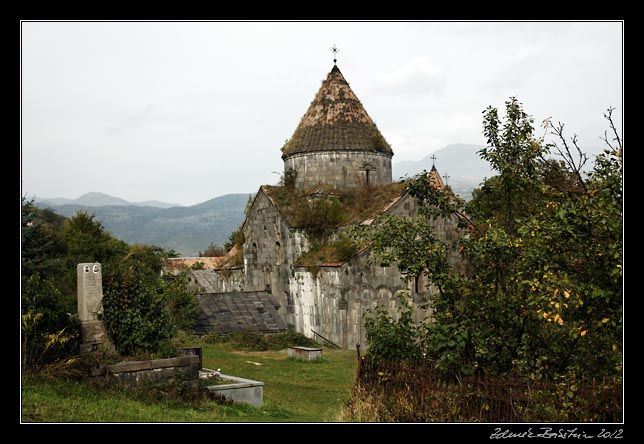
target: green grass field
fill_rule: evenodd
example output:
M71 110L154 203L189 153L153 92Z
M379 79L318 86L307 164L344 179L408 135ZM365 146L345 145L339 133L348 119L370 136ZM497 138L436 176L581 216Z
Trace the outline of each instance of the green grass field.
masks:
M221 369L221 373L264 382L264 404L260 409L244 404L223 405L211 400L204 400L197 403L179 402L175 399L166 399L161 396L147 396L122 388L98 388L79 381L38 377L22 377L22 422L111 423L240 422L336 422L343 404L349 397L355 381L357 360L355 351L323 348L322 359L318 361L305 361L289 358L286 349L277 351L237 351L228 344L201 344L194 344L202 347L204 368Z

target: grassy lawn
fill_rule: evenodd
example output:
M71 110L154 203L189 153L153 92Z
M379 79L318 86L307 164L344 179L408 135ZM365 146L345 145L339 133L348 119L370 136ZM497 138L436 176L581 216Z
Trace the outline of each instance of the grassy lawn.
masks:
M323 348L322 359L318 361L305 361L289 358L286 349L277 351L236 351L228 344L193 344L202 347L204 368L219 369L225 374L264 382L264 404L260 409L244 404L221 405L211 400L192 403L141 395L121 388L98 389L78 381L42 378L24 378L22 386L22 422L114 422L118 423L149 422L336 422L343 403L348 399L355 380L357 359L355 351Z

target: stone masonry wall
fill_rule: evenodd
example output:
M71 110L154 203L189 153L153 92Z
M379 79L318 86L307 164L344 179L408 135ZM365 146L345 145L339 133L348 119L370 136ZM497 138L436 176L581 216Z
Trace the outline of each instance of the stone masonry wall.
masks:
M370 263L368 251L339 266L324 266L313 269L293 265L301 254L308 250L308 242L303 232L289 227L265 193L260 190L245 223L244 270L223 271L197 270L201 282L206 282L210 292L245 291L269 291L279 303L278 312L290 330L299 332L309 337L315 337L314 331L344 348L354 348L357 343L366 346L364 315L370 310L379 306L388 308L393 315L397 315L397 296L403 293L411 295L414 304L421 304L434 289L422 277L415 281L406 282L396 266L384 267ZM439 238L444 244L450 261L459 271L460 263L457 248L459 235L455 219L441 219L433 222ZM388 210L391 214L414 218L416 211L415 200L406 194ZM420 310L417 305L414 310L416 321L432 314L430 310Z
M97 369L92 373L91 377L95 378L104 378L109 381L114 381L120 384L132 387L141 386L148 384L163 384L172 385L180 383L192 389L198 389L198 382L199 372L201 365L200 356L193 355L162 359L139 361L129 361L105 366Z
M297 154L290 156L284 160L284 171L293 170L297 172L295 187L300 188L308 188L320 184L329 185L341 188L352 188L368 184L384 184L392 182L391 156L383 153L359 151L322 151Z
M357 258L340 267L322 267L315 275L305 268L297 269L290 281L290 289L293 305L293 313L291 319L296 331L300 332L309 337L315 337L314 331L343 348L354 348L357 343L364 345L366 341L366 333L364 327L364 315L371 309L382 306L394 313L396 312L396 296L409 290L408 286L401 278L395 267L376 267L368 265L365 258Z
M398 296L405 294L412 296L411 301L413 305L415 321L420 321L431 315L431 308L421 308L427 296L436 290L421 277L416 281L405 281L396 266L383 267L373 264L367 251L341 266L333 267L321 267L314 272L304 267L296 268L289 282L289 299L292 307L286 320L295 330L313 338L314 331L344 348L354 348L356 344L366 347L366 333L364 327L364 316L379 307L387 309L393 316L397 316L400 303ZM449 261L459 270L460 262L457 250L458 233L455 219L439 219L433 223L439 239L445 244ZM416 209L415 200L406 194L388 211L398 216L414 218Z
M266 194L260 190L244 226L245 243L244 248L245 291L270 291L280 304L279 314L286 320L288 302L289 278L292 272L292 265L297 258L308 249L308 243L304 235L299 235L290 229Z

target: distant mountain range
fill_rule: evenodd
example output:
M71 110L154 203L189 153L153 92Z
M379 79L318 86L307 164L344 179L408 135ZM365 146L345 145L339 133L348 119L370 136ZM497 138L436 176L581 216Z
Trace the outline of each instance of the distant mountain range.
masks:
M76 199L52 198L36 198L34 203L40 207L50 207L62 216L71 217L78 211L82 210L95 215L95 219L101 222L104 228L118 238L130 244L150 244L173 250L183 257L197 256L199 252L207 249L210 244L223 245L244 220L244 212L249 196L248 194L228 194L191 206L183 206L159 201L131 202L99 192L91 192L83 195ZM434 164L453 191L467 200L471 199L471 191L477 187L483 179L493 175L488 165L476 152L484 147L476 145L454 144L437 151L418 161L405 161L392 164L394 180L415 175L425 170L429 171Z
M178 204L170 203L155 200L140 202L130 202L123 199L98 192L89 192L75 199L59 198L46 198L38 199L39 202L43 203L49 203L56 206L69 204L70 205L76 205L97 207L100 206L141 206L163 208L168 208L182 206Z
M152 206L154 201L146 203L131 203L119 198L100 193L89 193L68 203L59 204L55 202L66 202L70 199L35 199L34 203L40 207L50 207L57 213L66 217L72 217L77 211L82 210L95 215L95 219L101 222L104 228L118 238L130 244L150 244L173 250L183 257L198 256L199 251L205 251L210 244L223 245L244 220L244 211L249 194L231 194L220 196L202 203L186 207L176 206L161 202L166 207ZM102 206L100 202L111 202Z

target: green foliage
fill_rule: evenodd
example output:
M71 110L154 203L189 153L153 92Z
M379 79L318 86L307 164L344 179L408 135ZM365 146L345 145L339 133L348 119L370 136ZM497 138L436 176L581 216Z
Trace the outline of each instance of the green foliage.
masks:
M337 238L332 242L332 247L335 252L335 258L341 262L345 262L352 258L358 251L358 247L355 241L346 233L343 232L338 234Z
M490 145L480 153L499 174L485 181L467 205L432 184L430 176L425 173L406 181L407 191L418 201L418 217L413 221L392 216L382 216L373 226L353 229L352 234L373 251L373 262L398 265L407 277L424 274L438 291L430 295L433 320L415 331L415 342L424 341L428 357L438 368L457 374L485 373L500 376L515 371L539 378L575 375L579 377L620 377L622 366L622 247L622 145L608 112L607 117L615 135L614 144L596 159L592 171L586 175L579 170L584 160L575 160L559 127L552 127L566 148L558 150L564 160L556 161L542 157L553 147L533 138L532 121L514 98L506 103L506 117L503 123L495 109L489 107L484 116L484 133ZM433 229L433 221L441 218L455 218L464 232L458 250L466 265L465 272L455 269L448 259L449 246L440 242ZM381 336L386 337L392 324L386 316L376 321L382 325ZM402 331L406 343L412 343L408 331Z
M40 210L23 197L22 204L22 247L21 254L22 276L22 355L23 369L40 370L45 366L78 353L80 342L79 322L76 316L69 315L77 312L76 273L77 263L100 262L103 269L104 319L109 336L121 352L128 354L169 350L169 342L178 328L189 328L196 308L196 301L192 293L186 292L186 274L160 276L165 259L177 254L152 245L130 245L112 237L92 215L82 211L67 220L50 210Z
M130 252L118 266L104 277L103 320L109 336L118 352L127 355L131 355L142 352L163 352L171 349L170 341L176 334L179 328L188 328L196 308L194 294L186 290L187 277L185 272L177 275L164 275L159 277L164 258L163 249L151 246L133 246Z
M253 195L249 193L248 198L244 209L244 213L245 217L248 217L251 208L253 203Z
M289 140L290 139L285 139L285 140L281 148L279 149L283 152L285 152L285 150L288 144Z
M347 217L340 199L334 196L321 196L303 201L301 205L294 221L295 225L304 229L307 236L311 242L316 242L325 243L330 235L345 222Z
M367 356L374 362L385 362L418 361L423 357L425 345L421 327L415 324L412 319L412 309L408 307L406 302L403 298L400 303L404 304L398 308L398 316L394 317L386 308L380 307L374 310L369 310L365 318L365 326L368 345Z
M184 334L182 346L202 346L204 367L212 369L221 368L222 373L262 381L265 385L263 407L256 408L244 403L224 405L215 402L209 397L185 400L168 387L151 390L146 386L138 389L115 385L92 384L88 381L32 376L24 377L21 386L21 417L24 423L175 423L218 423L229 422L260 423L264 422L295 423L336 422L341 403L349 396L355 380L357 362L355 350L323 349L323 364L289 360L286 350L253 352L237 350L227 344L207 344L203 338Z
M198 307L198 303L195 296L195 292L187 290L189 281L188 276L189 270L184 270L175 275L164 273L160 280L160 291L165 296L172 323L180 330L186 330L191 328L194 324L194 316Z
M280 186L284 186L288 189L292 189L295 187L295 183L297 178L297 171L296 171L292 169L289 169L285 171L280 179Z
M105 231L101 223L95 220L95 216L84 211L80 210L72 217L64 221L60 235L65 246L63 266L63 270L61 274L62 280L59 284L62 291L75 297L77 276L76 267L78 263L85 263L100 262L104 271L108 270L128 252L128 245L124 242L113 237L110 233Z
M159 247L144 245L129 245L112 237L93 216L80 210L74 217L60 221L46 212L40 212L29 203L23 203L23 265L26 270L37 270L47 278L41 281L37 274L23 282L23 297L22 306L25 323L24 339L31 339L25 343L34 343L28 350L34 351L39 349L37 338L43 344L55 334L59 340L64 337L59 334L63 330L67 333L73 332L67 313L76 313L76 264L86 262L99 262L103 264L104 278L104 303L106 327L111 338L122 352L155 351L162 349L178 327L185 327L194 307L195 303L182 286L183 276L160 278L164 259L174 254ZM60 354L68 352L73 343L78 347L78 341L67 341L67 350L58 347ZM33 220L54 220L56 224L40 224L34 226ZM36 366L32 359L25 358L27 365ZM54 354L50 345L47 357L43 354L43 359ZM45 247L37 249L37 240Z
M314 275L318 275L315 270L319 271L319 264L345 262L351 259L358 252L358 247L355 241L345 232L340 232L334 240L324 244L319 242L314 242L308 251L302 254L297 261L297 266L307 266Z
M157 283L149 279L145 272L134 263L125 263L105 277L104 296L103 300L104 312L102 318L108 334L120 354L129 355L144 351L159 351L176 333L176 327L171 321L171 316L164 297L158 293L158 287Z
M35 273L44 278L51 278L58 274L63 268L63 262L65 247L60 232L65 218L48 209L42 210L33 204L33 200L27 201L23 196L21 208L21 268L23 283Z
M22 288L22 297L21 301L22 309L21 321L22 366L23 370L38 370L47 364L71 355L78 354L78 340L80 333L78 319L67 314L67 304L61 292L56 288L51 280L43 280L35 272L26 281Z
M233 247L237 247L241 250L243 250L243 245L245 241L245 237L241 226L229 236L229 240L225 243L224 248L226 251L230 251Z
M218 257L223 256L225 255L227 251L225 247L218 246L213 243L211 243L207 249L198 253L199 257Z
M534 189L539 169L539 160L548 152L547 148L533 137L533 119L525 113L522 106L513 96L506 104L506 114L504 123L500 120L497 109L489 106L484 114L484 128L483 132L489 146L480 150L481 157L489 162L491 167L499 173L498 201L503 202L498 216L504 219L505 229L510 232L514 229L515 217L523 215L526 211L530 211L530 200L524 198L524 194L530 194Z

